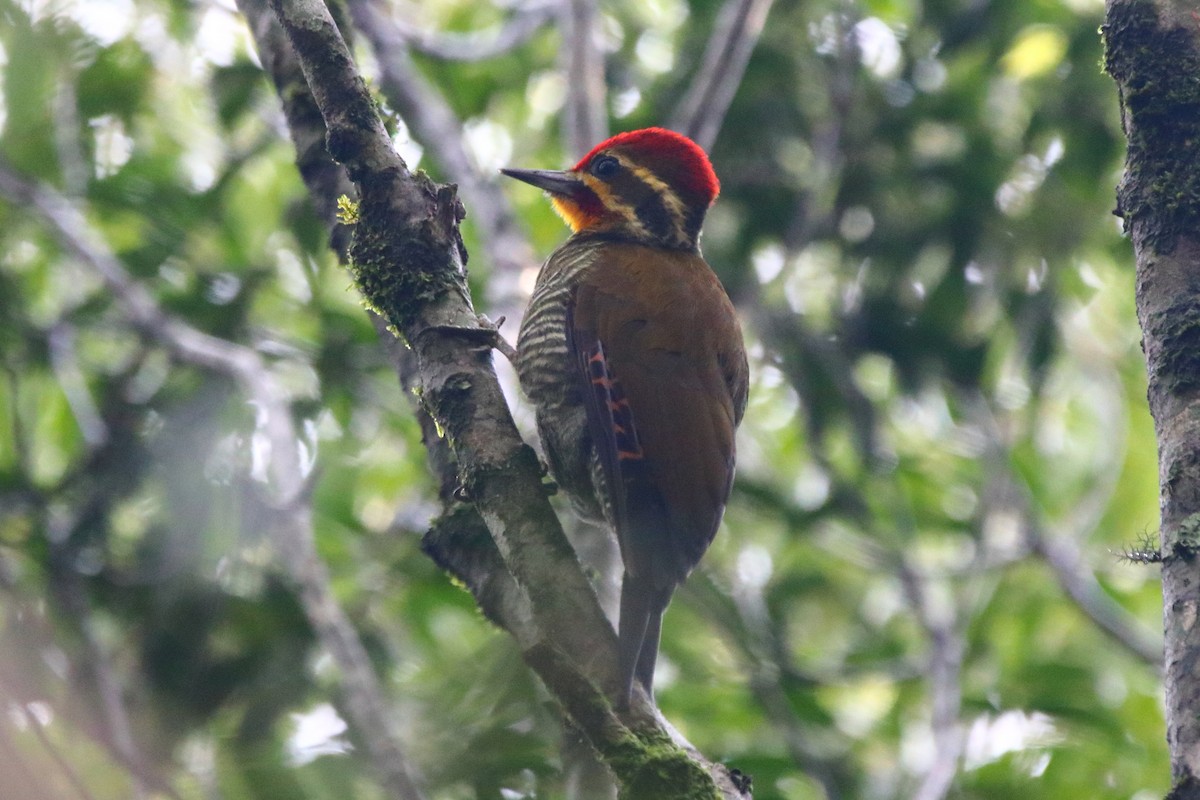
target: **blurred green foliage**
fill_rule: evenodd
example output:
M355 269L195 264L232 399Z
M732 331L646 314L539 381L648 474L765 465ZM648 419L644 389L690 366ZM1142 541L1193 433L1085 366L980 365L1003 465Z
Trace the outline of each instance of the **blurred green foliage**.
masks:
M1155 571L1113 555L1156 526L1156 461L1133 306L1131 255L1110 212L1123 149L1113 87L1100 68L1099 0L776 2L711 154L724 189L707 225L703 248L741 309L752 354L752 401L739 440L739 479L722 534L667 616L658 698L666 715L705 753L750 773L761 800L912 798L945 747L957 750L950 798L1161 797L1169 782L1156 666L1134 650L1154 650L1160 615ZM117 681L152 793L228 800L382 798L360 741L340 723L338 677L272 561L255 411L233 384L173 359L131 327L122 307L29 209L0 199L0 783L11 800L75 797L74 774L95 798L132 797L130 770L117 759L99 707L101 672ZM309 207L271 86L261 74L243 21L228 4L151 0L0 1L0 156L14 169L80 200L91 225L166 310L202 331L257 348L286 388L318 474L312 500L320 553L388 691L402 737L433 798L561 796L558 716L510 643L419 551L419 536L438 507L415 420L369 320ZM464 139L484 176L505 164L554 168L572 160L558 142L565 80L558 67L559 34L549 26L509 53L476 64L416 56L419 69L464 121ZM613 130L664 123L689 84L720 5L714 0L617 0L600 4ZM502 23L512 10L480 0L403 3L405 20L427 31L471 31ZM540 255L564 237L564 227L534 190L505 186ZM465 230L480 307L520 301L492 291L491 255L468 216ZM1092 590L1086 603L1131 627L1124 643L1106 634L1064 588L1074 579ZM1063 542L1082 557L1056 568L1046 554ZM414 163L423 150L402 127L396 141Z

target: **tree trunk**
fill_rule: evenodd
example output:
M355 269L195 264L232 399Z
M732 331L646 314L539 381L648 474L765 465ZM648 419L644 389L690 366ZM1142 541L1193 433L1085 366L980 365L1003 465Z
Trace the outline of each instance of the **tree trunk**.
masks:
M1160 533L1164 606L1166 718L1172 774L1171 799L1200 798L1200 616L1200 422L1200 13L1198 3L1140 0L1108 0L1105 28L1107 69L1118 85L1128 149L1125 175L1119 187L1116 213L1124 219L1136 253L1136 301L1149 380L1148 398L1158 441L1161 521Z

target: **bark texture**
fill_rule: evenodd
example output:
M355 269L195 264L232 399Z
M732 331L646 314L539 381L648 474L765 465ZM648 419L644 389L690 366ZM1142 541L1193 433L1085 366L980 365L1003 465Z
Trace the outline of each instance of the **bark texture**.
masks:
M1118 189L1118 215L1123 217L1136 253L1136 300L1149 381L1148 399L1156 430L1159 458L1167 735L1172 767L1173 800L1200 797L1200 555L1200 24L1195 3L1141 0L1108 0L1105 28L1107 70L1117 83L1128 146L1126 173Z

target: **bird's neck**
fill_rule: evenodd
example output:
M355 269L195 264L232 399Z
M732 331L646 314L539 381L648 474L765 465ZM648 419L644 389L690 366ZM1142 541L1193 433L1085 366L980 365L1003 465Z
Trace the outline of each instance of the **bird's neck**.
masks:
M670 229L659 231L652 231L639 220L629 220L618 218L605 218L587 227L576 229L571 237L562 245L575 244L581 245L606 242L617 242L642 245L650 248L699 253L698 237L699 231L692 235L681 229Z
M675 193L668 191L656 192L643 185L640 191L631 192L626 196L611 192L590 196L587 203L574 198L556 197L552 200L555 209L574 231L576 237L599 237L673 250L697 251L701 226L707 213L707 206L690 206L681 201Z

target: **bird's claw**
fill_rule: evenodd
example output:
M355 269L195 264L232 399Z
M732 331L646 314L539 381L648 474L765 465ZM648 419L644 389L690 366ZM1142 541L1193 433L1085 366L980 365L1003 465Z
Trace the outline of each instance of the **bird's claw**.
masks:
M514 364L517 356L516 351L499 333L499 329L505 320L502 316L494 323L485 315L477 314L478 327L469 327L453 325L433 326L425 330L451 334L468 340L477 346L473 349L479 352L487 352L493 349L497 350Z
M492 347L497 350L508 359L510 363L516 365L517 353L516 349L509 344L500 333L500 328L507 318L503 316L498 317L494 323L485 314L478 314L477 318L482 329L490 333Z

